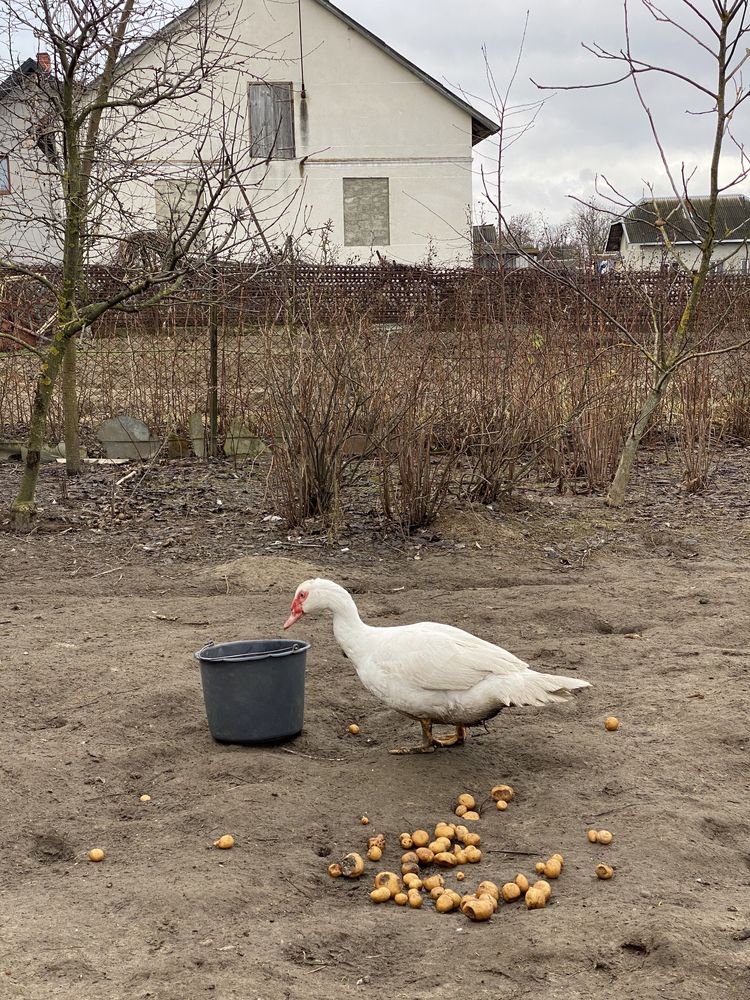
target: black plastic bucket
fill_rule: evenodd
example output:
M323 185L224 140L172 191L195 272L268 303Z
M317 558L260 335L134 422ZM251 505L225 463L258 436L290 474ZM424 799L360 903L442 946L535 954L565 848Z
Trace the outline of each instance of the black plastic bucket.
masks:
M279 742L299 735L303 725L306 651L310 648L309 642L282 640L239 641L217 644L210 643L194 654L200 663L202 689L209 728L213 739L223 743L249 744Z

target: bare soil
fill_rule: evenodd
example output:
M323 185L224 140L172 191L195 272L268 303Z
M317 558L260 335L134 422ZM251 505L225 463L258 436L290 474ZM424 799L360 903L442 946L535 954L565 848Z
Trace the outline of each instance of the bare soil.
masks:
M401 539L354 511L335 545L314 530L290 534L265 517L262 483L231 469L187 463L156 469L115 488L112 471L92 470L66 487L60 469L44 469L40 527L27 538L0 532L0 775L0 998L292 1000L540 997L567 1000L617 995L620 1000L746 1000L750 992L750 571L748 567L750 452L727 451L709 493L685 497L669 467L646 455L629 509L609 512L598 497L561 496L542 486L495 510L454 511L421 535ZM594 686L568 706L504 712L461 747L416 757L392 757L386 749L418 738L417 725L384 708L361 687L351 665L336 648L328 618L304 618L295 634L310 639L304 732L288 745L252 748L216 744L208 734L194 652L207 641L278 636L296 584L315 572L350 586L367 621L385 624L430 619L453 623L506 646L538 668L587 678ZM468 889L484 878L502 882L558 851L566 862L546 910L503 905L488 924L472 924L462 916L369 903L372 873L399 865L398 833L450 818L457 793L468 790L481 799L501 780L515 786L516 798L504 814L486 806L479 823L483 861L465 868ZM387 836L385 858L357 882L327 878L326 866L377 831ZM0 496L10 498L19 469L0 467ZM585 836L590 827L614 832L610 847L592 846ZM615 867L615 878L601 883L593 874L599 860ZM237 838L231 852L213 849L212 840L226 832ZM100 865L85 858L93 846L107 852ZM604 732L607 715L620 717L619 732Z

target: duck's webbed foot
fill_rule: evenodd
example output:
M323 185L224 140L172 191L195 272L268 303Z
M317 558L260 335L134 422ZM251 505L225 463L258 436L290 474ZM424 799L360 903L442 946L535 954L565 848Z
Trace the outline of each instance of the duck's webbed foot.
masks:
M433 744L440 747L447 747L465 744L466 732L464 725L456 725L454 733L447 737L441 738L433 736L432 739Z
M422 730L423 740L422 744L414 747L396 748L390 750L389 753L397 755L405 755L434 752L435 748L435 741L432 735L432 723L430 719L419 719Z

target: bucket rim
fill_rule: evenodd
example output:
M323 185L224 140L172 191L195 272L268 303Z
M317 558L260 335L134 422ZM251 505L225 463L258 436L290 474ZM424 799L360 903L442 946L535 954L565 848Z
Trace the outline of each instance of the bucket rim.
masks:
M219 643L210 641L194 654L194 658L202 664L217 664L231 662L237 663L272 658L281 658L305 652L311 648L311 644L304 640L261 639L253 640L236 640ZM208 651L217 647L254 642L282 642L286 644L281 648L276 650L250 651L232 655L212 656L204 655Z

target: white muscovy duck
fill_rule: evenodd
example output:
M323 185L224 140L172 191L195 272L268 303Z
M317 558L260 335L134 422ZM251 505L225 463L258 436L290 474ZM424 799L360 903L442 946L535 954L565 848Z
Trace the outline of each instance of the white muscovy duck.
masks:
M429 622L401 626L373 627L362 622L353 598L344 588L327 579L309 579L297 588L284 629L288 629L305 614L327 609L333 612L333 630L338 644L354 665L360 680L369 691L391 708L419 721L422 727L423 743L418 747L393 749L391 753L418 753L464 743L465 727L483 722L508 706L538 706L567 700L573 691L590 686L588 682L563 676L539 673L508 651L455 627ZM455 733L443 739L432 736L432 723L454 725Z

